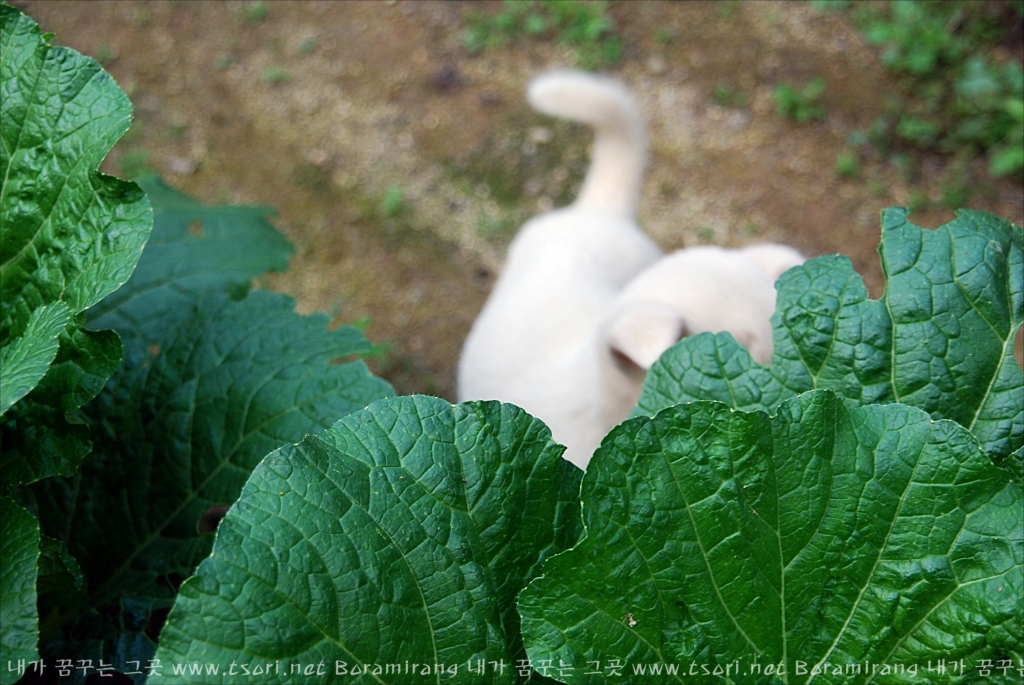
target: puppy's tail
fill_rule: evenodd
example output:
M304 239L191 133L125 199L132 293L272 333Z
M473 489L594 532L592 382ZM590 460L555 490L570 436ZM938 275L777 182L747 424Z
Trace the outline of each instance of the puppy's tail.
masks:
M646 139L645 128L632 97L625 87L617 81L581 72L569 71L555 71L537 77L529 84L527 96L529 103L540 112L589 124L596 130L591 163L576 204L615 212L631 218L637 213L646 158Z

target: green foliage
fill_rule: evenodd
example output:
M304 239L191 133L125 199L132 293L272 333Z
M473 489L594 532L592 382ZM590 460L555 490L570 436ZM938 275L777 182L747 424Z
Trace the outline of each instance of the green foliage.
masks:
M253 277L285 266L292 247L267 221L268 208L205 206L150 178L133 185L93 173L127 122L116 87L95 63L45 45L33 22L0 4L3 44L3 248L1 341L4 480L13 498L0 499L0 659L91 659L125 671L156 656L165 666L151 682L298 682L292 666L325 663L317 682L547 682L602 682L610 659L626 660L627 682L665 682L650 665L735 668L700 682L778 682L765 668L782 663L789 682L807 682L813 664L891 664L964 659L969 667L946 680L967 683L981 659L1024 660L1024 494L1024 374L1013 359L1012 341L1024 318L1024 231L994 217L970 210L937 231L920 230L899 207L883 213L884 299L873 302L845 257L819 257L780 278L773 365L762 368L727 334L693 336L666 353L649 374L636 414L607 435L583 480L541 423L516 407L490 402L452 404L431 397L398 398L357 359L371 347L354 327L327 331L327 316L298 316L287 296L249 290ZM47 104L71 97L91 147L46 118ZM76 101L73 86L97 88L92 99L121 121L113 133ZM49 180L65 185L80 214L39 205L56 193ZM554 3L531 4L549 13L523 18L523 32L556 25ZM62 65L58 76L30 63L28 53ZM42 85L40 100L24 101L24 77ZM190 663L216 665L218 674L191 672ZM75 169L68 178L40 173L40 169ZM142 257L151 203L155 222ZM906 682L905 674L889 673L878 682ZM847 680L827 670L815 682ZM383 671L408 661L421 669ZM85 149L85 160L58 155ZM1012 671L989 682L1016 682Z
M220 70L228 68L237 63L237 58L231 54L224 54L226 55L221 55L215 58L213 65L215 69Z
M624 682L624 678L601 677L600 669L616 658L629 662L623 667L630 683L679 682L691 664L708 667L700 683L779 683L766 669L783 667L790 683L935 682L870 671L851 678L847 665L924 667L927 661L963 659L972 665L947 682L977 682L974 667L983 660L1018 659L1023 655L1024 503L1021 486L991 462L968 431L951 421L932 422L925 412L901 404L848 408L832 390L816 390L785 401L773 418L762 412L742 412L717 402L696 402L669 407L653 417L637 417L614 428L590 462L581 493L586 538L569 552L551 559L518 599L525 645L532 663L568 665L568 683ZM993 683L1019 683L1015 669L993 676ZM666 677L665 666L677 667L676 677Z
M714 243L716 235L716 232L714 228L709 226L699 226L694 229L699 238L705 243Z
M946 167L941 176L939 182L941 194L938 204L949 209L956 209L967 205L975 193L975 187L971 180L966 158L959 157Z
M268 3L262 0L247 4L243 10L243 17L246 23L255 25L260 23L268 16L270 9Z
M897 135L923 149L930 149L938 139L939 131L938 125L933 121L921 118L909 112L905 112L898 121L896 129Z
M732 23L735 21L737 13L738 0L719 0L716 4L716 11L720 19L728 23Z
M989 169L989 173L994 177L1000 177L1020 173L1024 168L1024 99L1018 98L1004 98L1003 103L1003 109L1010 123L1009 130L1006 136L999 142L991 148Z
M848 7L851 4L852 0L810 0L810 5L815 9L819 11L830 11L844 9Z
M923 2L899 0L883 4L854 3L853 17L861 27L868 42L879 47L882 64L892 73L900 76L905 94L874 128L875 144L884 149L900 142L915 148L951 153L987 154L992 177L1020 174L1024 168L1024 76L1019 59L1001 57L996 48L1024 18L1024 2L975 2L965 1Z
M732 85L726 81L722 81L715 84L712 90L711 95L712 102L718 106L723 107L745 107L748 103L748 95L741 91L734 89Z
M659 27L654 35L654 41L661 45L667 45L673 42L678 35L674 29L667 27Z
M338 422L331 429L267 456L249 479L239 500L223 520L212 555L182 587L156 656L168 664L192 662L249 663L253 651L279 661L283 674L295 663L323 662L331 667L325 682L350 682L352 671L368 670L364 681L403 683L434 682L433 663L458 669L462 676L445 680L467 683L467 661L503 662L501 673L488 664L488 676L476 682L521 682L513 665L523 654L514 602L519 590L538 573L544 559L571 546L579 537L578 489L581 472L566 461L544 425L517 408L492 402L453 405L432 397L405 397L380 401ZM407 662L426 664L428 679L418 669L369 678L375 666ZM208 676L184 678L165 671L165 677L150 682L211 682ZM345 662L348 678L336 674L335 661ZM249 682L239 673L218 682Z
M20 528L3 530L4 581L19 584L4 588L4 660L39 654L47 658L89 658L129 671L128 662L148 659L154 652L153 612L170 607L178 584L210 550L211 512L233 503L250 471L271 450L329 426L339 418L393 391L353 358L371 348L360 332L348 327L327 331L328 317L296 315L291 299L270 292L247 293L252 277L285 267L292 247L266 220L266 208L206 207L150 178L137 185L94 174L102 155L128 127L130 105L105 72L73 51L46 47L35 24L11 7L0 5L3 34L4 152L3 252L16 256L3 264L3 466L5 486L32 484L13 491L24 507L4 499L4 520ZM23 538L23 518L36 528L29 558L11 546ZM71 177L40 175L38 169L53 157L52 167L73 169ZM45 177L75 190L58 196L36 179ZM35 78L36 90L24 87L25 78ZM90 448L94 451L80 469L79 462ZM62 114L52 102L69 102Z
M855 151L851 150L845 150L837 156L835 167L835 172L838 176L852 180L856 180L860 178L861 173L859 157Z
M552 199L555 206L571 203L575 197L586 172L587 131L582 127L566 120L544 121L545 136L539 141L534 140L529 127L540 122L531 114L524 117L520 111L504 117L494 132L466 157L448 162L446 168L451 178L468 192L477 193L488 188L490 197L500 204L503 210L498 217L482 217L483 222L506 233L524 222L532 212L524 213L522 202L524 196L529 196L528 188L542 178L548 178L537 191Z
M245 294L252 279L270 270L279 271L286 268L292 249L289 243L267 220L275 211L266 207L208 206L170 188L153 176L139 181L156 210L153 233L139 262L140 267L125 286L111 294L88 311L89 327L107 325L125 332L151 318L168 331L188 321L190 304L208 293L225 293L240 299Z
M2 121L0 221L3 261L0 265L0 404L0 476L4 485L17 485L59 473L70 475L90 449L88 429L83 425L78 409L96 395L115 369L121 353L117 336L109 331L85 331L79 314L129 279L151 229L152 211L139 186L97 173L102 157L129 128L132 111L126 96L97 62L69 49L50 47L34 21L10 6L0 4L0 116Z
M1024 282L1021 230L980 212L963 212L957 222L933 233L909 224L902 209L884 216L883 257L889 284L885 302L872 302L844 258L820 258L788 272L781 281L774 365L760 368L727 334L694 336L671 350L652 370L637 416L611 431L592 461L580 494L586 537L568 552L538 562L575 541L576 471L560 461L541 425L512 407L492 403L452 405L428 398L386 399L341 421L329 431L267 456L224 521L212 555L182 588L156 656L167 663L248 663L252 649L285 668L312 661L345 665L325 682L346 682L356 668L368 680L388 664L506 660L522 654L507 597L519 595L523 648L538 673L569 682L606 682L586 672L625 659L631 682L664 682L664 676L636 670L654 665L742 665L744 672L706 682L773 682L763 669L781 662L799 683L815 664L923 664L950 655L971 665L952 682L967 682L980 659L1021 658L1024 500L1020 486L1024 378L1006 342L1021 324ZM472 531L487 530L506 540L508 516L493 511L499 500L514 511L534 514L509 560L523 556L515 572L499 571ZM486 679L459 665L452 682L516 682L512 670ZM526 482L546 504L522 506L516 482ZM423 673L416 673L377 673L384 681L420 682ZM971 635L953 644L930 639L935 634ZM496 489L481 471L512 479ZM216 682L244 682L238 673L217 675ZM473 493L498 490L503 497L489 502ZM505 591L492 589L495 577L508 579ZM831 670L815 680L844 681ZM210 676L174 676L208 683Z
M23 333L0 350L0 416L36 386L49 369L59 350L59 337L71 319L71 312L65 304L58 301L35 309L30 316Z
M813 79L799 91L787 83L781 83L774 88L772 93L779 115L788 120L798 123L805 123L811 120L824 120L826 116L826 108L819 100L826 86L825 78L819 76Z
M285 83L291 79L291 74L289 70L280 67L268 66L261 71L261 80L266 82L275 84L280 83Z
M0 662L5 665L20 661L31 662L37 660L38 617L36 611L36 585L38 569L40 535L38 521L10 498L0 496ZM19 676L13 669L3 668L0 672L0 685L10 685L17 681Z
M84 577L76 560L62 543L43 534L39 541L39 562L37 587L39 607L50 607L51 616L59 616L64 613L84 610L88 605L88 588ZM47 616L41 616L41 623L45 624Z
M116 60L117 54L108 43L101 43L96 50L96 58L102 65L107 66Z
M923 211L929 208L931 202L928 196L922 191L918 189L912 189L908 198L908 208L913 212Z
M404 190L399 186L392 186L387 191L381 205L381 211L385 217L393 216L399 213L404 207Z
M370 348L362 334L347 326L328 332L326 316L298 316L289 298L272 292L247 292L252 277L285 266L292 247L265 219L270 210L257 207L206 207L150 178L142 182L156 213L153 234L129 283L89 310L89 327L113 328L121 336L125 359L102 393L84 409L96 443L93 454L72 477L47 479L22 492L22 498L37 513L45 533L67 547L89 588L88 608L40 605L44 615L57 614L54 628L73 626L74 640L44 634L44 652L51 657L94 653L105 660L132 660L117 646L127 640L135 645L135 656L151 657L156 645L141 633L155 610L171 606L177 585L207 555L212 541L203 523L215 510L233 503L252 469L271 450L328 427L337 419L392 391L387 384L371 376L362 362L349 360ZM121 606L112 618L102 607ZM123 493L123 497L97 496L109 491Z
M953 419L972 431L988 454L1011 469L1019 469L1024 453L1024 375L1012 356L1012 337L1024 321L1024 230L983 212L962 210L956 220L932 232L911 224L904 208L883 211L881 255L887 286L883 300L869 300L862 281L844 256L820 257L788 271L779 279L777 310L773 317L774 353L770 368L753 363L748 353L727 334L703 334L683 340L664 355L649 372L636 411L650 416L681 401L712 399L725 402L737 409L773 412L783 400L812 389L833 388L853 406L900 401L927 411L935 419Z
M463 43L470 55L480 54L483 50L518 41L523 38L552 38L558 42L572 46L577 66L587 69L616 65L621 59L623 45L621 39L615 35L613 21L607 14L607 2L585 2L581 0L504 0L499 11L491 14L475 10L467 14L468 27L463 38Z

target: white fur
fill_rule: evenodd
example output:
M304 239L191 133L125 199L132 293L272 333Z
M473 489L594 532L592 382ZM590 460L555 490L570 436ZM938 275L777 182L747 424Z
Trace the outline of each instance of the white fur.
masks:
M783 245L770 243L752 245L742 248L736 252L752 261L766 271L774 284L783 273L792 267L802 264L805 260L802 254L793 248Z
M566 458L584 469L603 436L626 417L638 398L646 369L681 336L706 330L729 330L762 361L771 355L770 315L774 307L773 278L754 262L760 257L785 263L785 247L773 246L749 258L717 248L695 248L665 257L635 223L646 156L645 129L627 90L615 81L577 72L554 72L536 78L529 86L528 99L537 110L591 124L596 129L592 163L575 203L527 221L511 245L507 262L465 343L459 369L459 400L494 399L517 404L549 425L555 440L567 446Z
M746 250L730 250L709 246L680 250L665 257L635 278L618 297L608 321L609 341L615 351L646 371L666 349L683 337L703 332L726 331L747 348L757 363L769 363L772 353L772 332L770 317L774 311L776 295L772 278L767 271L746 256ZM765 248L785 246L764 245Z
M619 82L580 72L556 71L535 78L529 85L527 95L528 102L540 112L589 124L596 129L590 167L574 207L600 209L617 214L629 220L631 226L638 209L647 152L645 127L629 92Z

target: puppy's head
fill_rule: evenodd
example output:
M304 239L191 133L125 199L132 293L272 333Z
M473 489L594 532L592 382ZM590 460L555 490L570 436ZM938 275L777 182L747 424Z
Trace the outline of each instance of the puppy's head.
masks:
M715 247L682 250L664 257L639 275L620 293L603 330L609 352L619 368L631 378L643 376L664 351L684 337L704 332L728 332L750 352L755 361L766 364L772 355L772 331L770 321L775 302L775 291L768 274L756 264L735 252Z

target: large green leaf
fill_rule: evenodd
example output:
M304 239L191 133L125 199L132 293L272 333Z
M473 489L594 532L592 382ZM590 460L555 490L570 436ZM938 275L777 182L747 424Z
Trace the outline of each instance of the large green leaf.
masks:
M110 361L117 338L80 333L74 317L129 280L153 224L149 202L137 185L97 173L104 156L129 127L133 109L125 95L96 61L68 49L49 46L34 21L9 5L0 5L0 140L0 174L4 179L0 194L0 356L3 362L2 432L4 485L12 485L51 475L72 473L89 449L88 433L77 426L75 411L97 393L115 366ZM98 347L102 358L90 359Z
M201 535L198 524L209 507L232 504L253 467L270 451L330 425L337 419L392 391L386 383L370 375L363 362L332 363L370 348L360 332L348 327L327 331L327 316L300 316L293 311L293 300L275 293L256 292L239 302L214 294L193 303L185 323L155 338L125 335L125 362L103 393L88 407L97 448L72 479L51 479L34 487L45 531L67 543L89 581L94 606L116 601L125 591L151 596L173 596L174 575L187 576L209 549L210 537Z
M386 383L371 376L362 362L350 359L371 347L361 333L347 326L329 332L326 316L298 316L289 297L263 291L245 295L252 277L285 266L292 247L265 219L270 210L250 207L208 207L200 204L152 179L143 181L156 210L153 236L128 284L89 310L89 327L113 327L124 343L124 361L103 392L84 410L97 446L75 476L36 483L27 494L40 514L45 532L64 543L79 563L90 594L86 612L75 602L58 602L49 625L58 626L74 620L74 630L44 634L41 650L48 658L101 659L124 671L132 670L127 662L151 657L162 610L171 607L178 585L208 553L219 513L234 501L253 467L270 451L330 426L339 418L393 392Z
M97 169L109 150L131 125L132 107L127 97L96 61L67 48L48 46L35 22L9 5L0 6L0 38L3 57L0 108L3 120L0 165L4 177L0 207L3 216L2 311L0 326L4 335L21 332L34 309L46 303L62 301L74 312L83 311L123 284L132 273L153 222L150 205L136 184L99 174Z
M580 471L564 460L545 425L515 407L491 402L454 405L433 397L404 397L380 401L340 421L329 430L269 455L252 475L241 497L221 523L213 553L184 584L161 637L158 653L164 675L149 682L490 683L521 681L514 661L522 655L515 604L517 592L538 573L543 559L572 545L579 536L578 490ZM220 673L188 674L188 664L221 664ZM319 676L296 676L294 670L324 663ZM269 664L277 670L269 676L262 670Z
M903 208L883 211L880 253L887 284L883 300L870 300L862 281L844 256L822 257L790 270L779 279L777 311L773 318L775 351L770 368L757 365L729 335L703 335L684 340L661 357L648 375L635 414L651 416L674 403L713 398L739 409L772 411L786 398L814 388L831 388L846 398L851 407L876 402L900 402L921 408L935 419L953 419L976 434L986 452L999 461L1024 446L1024 374L1013 358L1013 336L1024 321L1024 230L984 212L962 210L955 220L932 232L910 223Z
M88 311L90 328L113 328L125 335L143 334L143 328L156 328L145 332L150 338L154 338L186 321L191 314L193 300L204 293L225 292L241 295L248 289L251 280L269 271L279 271L286 268L293 247L265 218L274 212L268 208L248 206L207 206L167 186L155 175L139 182L149 197L155 213L153 231L136 271L128 283Z
M560 679L570 682L680 682L787 683L977 682L982 660L1012 659L1012 670L993 673L985 682L1018 683L1017 661L1024 658L1024 503L1021 486L993 464L969 432L952 421L931 421L925 412L905 405L869 405L849 410L834 392L820 389L783 402L774 418L762 412L744 413L717 402L693 402L625 422L608 435L585 474L581 495L586 538L573 549L546 562L543 575L524 590L519 601L525 645L533 665L565 665ZM950 664L963 659L967 670L924 673L941 659ZM764 674L772 664L785 670L785 677ZM620 665L619 678L608 669L615 659Z
M8 685L17 681L20 675L8 665L16 665L19 661L30 662L37 660L38 619L36 608L40 532L37 520L9 497L0 497L0 684Z

